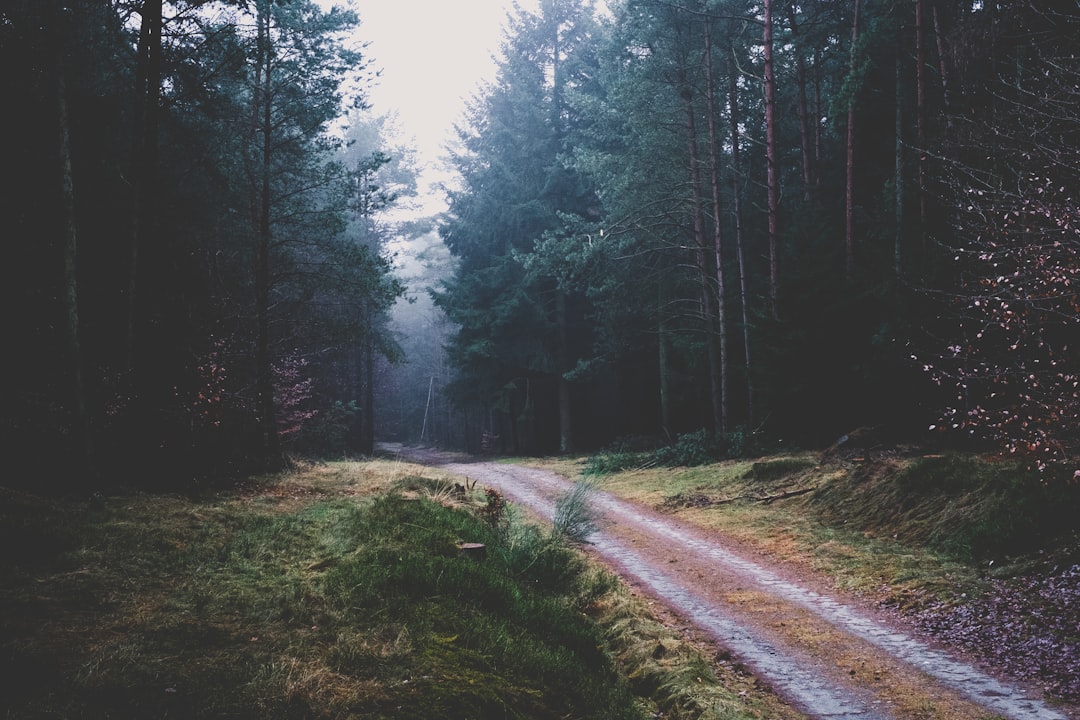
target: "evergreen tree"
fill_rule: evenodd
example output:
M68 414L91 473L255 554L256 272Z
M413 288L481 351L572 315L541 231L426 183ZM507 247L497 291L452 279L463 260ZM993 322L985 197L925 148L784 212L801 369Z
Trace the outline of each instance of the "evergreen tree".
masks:
M439 296L439 304L460 328L449 349L460 374L451 387L459 404L499 411L504 419L511 450L555 447L568 451L573 445L571 398L568 375L578 351L571 327L582 314L580 291L557 282L557 270L525 262L546 233L563 228L565 215L583 218L596 213L594 192L565 162L569 137L575 121L563 96L585 78L585 57L591 37L591 5L560 0L544 0L537 15L520 11L513 17L496 80L473 110L461 138L463 151L455 160L463 179L462 189L451 194L450 217L441 230L448 247L461 261L456 274ZM494 425L488 432L503 434Z

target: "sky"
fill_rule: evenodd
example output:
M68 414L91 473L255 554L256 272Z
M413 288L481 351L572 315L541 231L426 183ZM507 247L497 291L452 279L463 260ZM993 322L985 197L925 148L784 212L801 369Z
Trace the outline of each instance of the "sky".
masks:
M322 5L346 5L357 11L361 20L358 31L359 39L368 43L366 52L374 68L382 73L368 94L372 112L378 115L395 113L404 139L414 139L419 163L429 168L424 178L428 182L438 182L444 177L438 168L446 143L452 139L453 127L461 118L469 98L486 82L494 78L495 66L493 58L498 53L508 11L512 10L514 0L341 0L319 0ZM523 9L535 10L539 0L518 0Z

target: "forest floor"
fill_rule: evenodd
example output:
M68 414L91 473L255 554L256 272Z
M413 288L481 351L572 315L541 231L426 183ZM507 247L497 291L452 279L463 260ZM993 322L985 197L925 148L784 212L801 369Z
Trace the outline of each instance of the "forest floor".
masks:
M716 667L750 671L764 690L773 692L799 712L815 718L905 719L910 718L991 718L1065 720L1080 719L1080 706L1049 690L1068 683L1074 669L1049 668L1046 678L1011 671L1006 634L988 633L981 653L966 646L980 623L1002 627L1029 624L1028 612L1002 589L990 610L952 604L945 609L928 600L919 607L897 608L871 593L844 591L830 575L816 572L812 562L794 561L775 551L776 543L755 542L751 532L727 533L702 520L691 501L682 503L688 512L673 512L661 503L627 499L605 489L591 489L590 501L598 530L589 537L588 551L651 602L658 616L711 656ZM540 518L551 520L559 500L574 486L569 472L442 453L428 449L386 446L403 459L432 466L493 489ZM1036 644L1059 649L1058 662L1071 662L1063 643L1075 646L1077 628L1066 625L1070 637L1035 637Z

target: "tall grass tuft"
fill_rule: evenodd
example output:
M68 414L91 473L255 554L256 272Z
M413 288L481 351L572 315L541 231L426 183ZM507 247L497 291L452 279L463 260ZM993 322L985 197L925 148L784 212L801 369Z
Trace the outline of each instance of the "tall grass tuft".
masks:
M580 544L585 542L597 529L595 514L590 502L598 487L594 479L586 478L577 481L570 490L557 499L553 519L552 535L554 539Z

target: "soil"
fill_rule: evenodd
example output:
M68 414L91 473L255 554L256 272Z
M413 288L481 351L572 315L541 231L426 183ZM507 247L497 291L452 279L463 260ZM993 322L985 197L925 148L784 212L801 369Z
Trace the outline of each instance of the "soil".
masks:
M599 491L591 498L599 529L589 537L587 551L618 574L638 592L655 603L658 617L679 629L688 640L708 649L717 664L730 664L749 669L762 685L808 717L847 720L930 718L952 720L1001 717L1013 720L1080 720L1080 708L1044 698L1040 686L1008 677L1003 665L980 666L959 642L948 646L915 625L900 623L895 614L857 597L842 596L804 568L784 567L714 532L685 524L672 517ZM571 481L545 470L485 461L423 448L386 447L411 461L440 468L493 489L540 518L551 519L557 499L572 487Z

